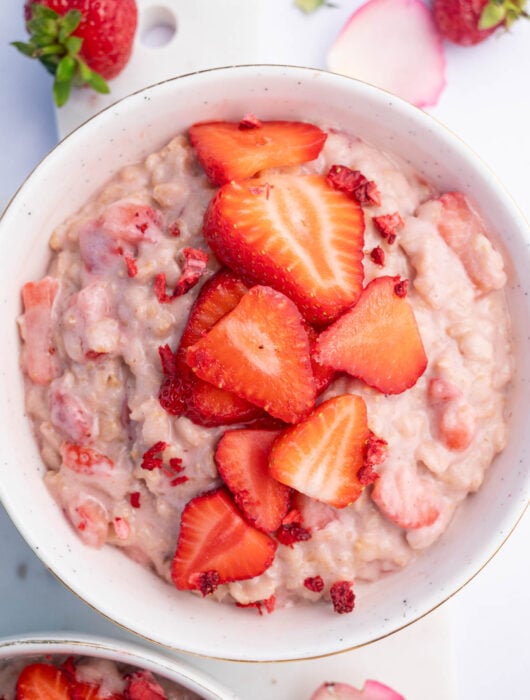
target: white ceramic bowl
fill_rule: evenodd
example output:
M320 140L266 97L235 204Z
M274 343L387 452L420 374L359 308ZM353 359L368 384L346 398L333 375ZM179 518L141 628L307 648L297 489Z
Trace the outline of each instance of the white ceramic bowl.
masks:
M460 140L425 113L382 91L350 79L311 69L270 66L245 66L201 72L165 82L128 97L86 123L49 154L25 183L7 210L0 225L2 295L0 307L0 332L3 339L2 392L0 399L0 495L15 524L37 554L66 585L104 615L132 631L172 648L215 657L245 660L274 660L313 657L363 645L395 631L431 611L476 574L499 548L519 518L527 502L526 466L530 444L530 414L527 409L530 376L529 317L530 292L529 235L524 219L494 176ZM122 165L140 160L195 121L239 117L251 110L262 118L288 118L314 120L348 130L405 158L442 190L456 189L469 193L494 232L499 232L510 264L509 300L512 314L517 370L509 401L509 444L490 469L479 493L467 499L445 536L405 570L368 586L357 585L357 606L353 615L330 615L328 605L286 609L260 617L252 610L245 610L178 592L110 547L97 551L82 546L42 484L43 467L24 411L22 379L18 364L19 342L15 320L20 311L19 289L24 282L43 275L48 258L47 239L52 228L74 212Z
M104 659L150 671L160 677L171 681L188 690L196 693L204 700L237 700L237 695L226 689L208 675L179 660L165 656L155 651L128 643L104 638L98 638L87 635L77 635L53 633L20 637L12 637L0 640L0 664L14 660L26 659L29 664L33 658L42 656L53 657L71 656Z

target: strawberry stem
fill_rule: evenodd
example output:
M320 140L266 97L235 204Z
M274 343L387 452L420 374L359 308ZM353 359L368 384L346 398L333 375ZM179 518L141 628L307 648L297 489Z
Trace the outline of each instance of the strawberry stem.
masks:
M109 93L109 87L102 76L91 69L79 55L83 42L82 38L73 34L78 28L82 19L82 13L74 8L63 15L37 3L31 5L32 14L26 25L30 39L26 42L15 41L11 44L26 57L39 60L49 72L55 76L53 91L55 102L59 107L65 104L71 93L72 86L87 85L99 93Z

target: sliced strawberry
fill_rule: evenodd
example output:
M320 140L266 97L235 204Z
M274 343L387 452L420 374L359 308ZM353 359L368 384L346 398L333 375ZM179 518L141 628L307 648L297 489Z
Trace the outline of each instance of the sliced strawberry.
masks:
M406 285L399 278L386 276L375 279L365 288L358 303L320 335L317 345L316 357L322 364L347 372L386 394L398 394L413 386L426 369L427 359L413 311L406 298Z
M186 350L186 362L199 377L221 388L226 389L263 408L273 416L289 423L296 422L310 411L314 404L316 392L309 352L309 343L303 320L297 308L287 297L268 287L255 286L243 297L235 309L221 319L204 337Z
M167 696L164 690L157 681L152 673L146 670L143 670L135 672L129 676L124 698L127 700L167 700Z
M288 429L277 439L272 448L269 463L270 472L275 479L313 498L338 508L346 507L360 496L363 487L356 475L363 464L366 442L369 436L366 406L362 397L346 394L331 399L319 405L306 420Z
M367 680L361 691L348 684L342 683L327 682L318 687L309 700L405 700L404 697L389 687L373 680Z
M330 385L334 378L336 373L334 369L328 366L320 364L317 360L316 355L317 340L319 336L318 332L314 327L307 323L306 322L305 327L309 340L309 344L311 360L311 365L316 386L317 395L319 395Z
M399 526L406 529L415 529L433 524L440 514L442 507L442 497L432 482L407 469L396 467L384 470L375 484L370 496L384 515L390 520Z
M195 124L189 130L190 140L203 167L213 185L222 185L233 180L243 180L253 176L263 169L297 165L317 158L328 136L321 129L309 123L281 121L262 122L255 120L251 123L212 122Z
M77 682L72 685L70 692L70 700L124 700L125 696L121 694L109 694L109 692L101 689L99 685L91 683Z
M176 553L172 565L172 578L176 587L181 590L192 589L205 590L210 593L219 584L227 582L252 578L261 574L272 564L277 546L274 540L245 521L225 487L199 495L186 505L182 514L180 531Z
M24 344L22 355L24 369L32 381L38 384L47 384L60 373L53 336L52 318L54 303L59 291L59 282L51 277L46 277L37 282L27 282L22 289L22 296L24 308L24 313L19 320L20 329Z
M271 477L268 468L268 461L270 450L280 431L245 429L236 429L225 432L218 443L215 454L215 459L219 473L234 497L235 501L249 522L259 529L268 532L273 532L280 526L289 506L290 489Z
M235 307L248 288L240 279L228 270L221 270L204 284L192 308L177 350L174 356L168 346L160 348L162 367L166 377L161 388L160 400L165 409L174 415L185 415L198 424L206 426L226 425L249 421L259 417L263 414L261 410L242 398L202 380L193 373L185 361L186 349L201 338L224 316Z
M40 663L35 663L27 666L23 669L18 678L16 686L16 696L17 700L70 700L70 683L67 674L62 670L50 664Z
M362 290L364 217L361 206L346 194L330 186L324 177L317 175L272 175L244 182L233 182L221 188L211 202L205 216L203 233L216 256L235 272L251 283L269 285L290 297L310 323L320 324L330 322L357 300Z

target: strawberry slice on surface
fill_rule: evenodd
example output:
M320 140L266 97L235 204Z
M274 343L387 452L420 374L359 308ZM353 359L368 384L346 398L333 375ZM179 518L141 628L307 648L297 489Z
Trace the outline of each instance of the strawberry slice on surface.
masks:
M268 460L271 448L280 431L245 429L236 429L225 432L218 443L215 454L215 459L219 473L226 485L233 495L236 503L247 519L257 528L266 532L273 532L279 528L289 507L290 489L271 477L268 468Z
M17 700L70 700L70 682L68 676L64 671L49 664L41 663L35 663L27 666L22 670L17 680L16 689L16 696Z
M210 122L194 124L189 131L190 140L199 160L212 184L222 185L233 180L243 180L253 176L263 169L296 165L316 159L322 149L328 135L317 127L309 123L284 121L255 121L247 126L242 122Z
M175 354L168 349L162 349L161 358L166 378L162 386L171 390L167 407L175 415L185 415L197 424L210 427L250 421L264 415L262 410L231 392L219 388L201 379L195 375L185 361L186 349L199 340L224 316L236 306L248 288L241 280L230 271L222 269L204 284L192 308ZM169 357L168 363L164 362L164 357ZM168 366L172 361L173 367Z
M363 268L364 216L360 205L343 192L330 186L325 177L318 175L272 175L243 182L232 182L222 187L210 203L204 219L203 234L217 257L226 265L250 283L269 285L291 298L310 323L319 324L329 323L357 300L361 293L364 273Z
M308 338L301 315L293 302L282 294L268 287L256 286L244 295L235 309L221 319L205 336L186 350L186 362L199 377L219 387L230 391L264 409L271 415L288 423L296 422L309 413L315 403L316 389L310 359Z
M310 497L338 508L346 507L359 497L364 487L356 476L363 464L365 451L370 432L368 427L366 406L362 397L346 394L324 401L302 422L285 430L273 445L269 460L269 469L272 476L279 481Z
M172 579L176 587L181 590L198 589L205 594L214 590L217 585L227 582L249 579L261 574L272 564L277 546L275 541L265 533L258 530L245 521L227 490L223 487L200 495L188 502L183 511L177 549L172 565Z
M316 358L321 364L330 366L339 371L344 371L386 394L398 394L413 386L427 368L427 359L413 310L406 298L407 281L400 281L398 277L385 276L374 279L364 290L357 304L328 328L322 332L317 342Z
M367 680L361 690L345 683L325 682L311 696L310 700L406 700L403 696L380 682L372 680Z

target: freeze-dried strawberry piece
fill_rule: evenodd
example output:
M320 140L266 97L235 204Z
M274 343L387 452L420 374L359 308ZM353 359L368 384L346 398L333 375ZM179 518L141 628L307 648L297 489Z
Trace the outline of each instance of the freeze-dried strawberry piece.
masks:
M357 471L357 477L364 486L374 482L379 478L379 474L374 470L374 466L381 464L386 460L388 452L388 443L383 439L378 437L370 430L365 447L365 453L362 467Z
M139 508L141 504L140 501L141 493L136 491L137 492L131 492L129 497L131 506L134 508Z
M317 175L295 175L277 174L241 182L233 182L222 187L209 205L204 221L203 234L218 258L246 281L253 284L268 285L290 297L310 323L318 324L329 323L357 300L361 292L364 274L363 266L364 214L359 204L344 193L329 186L325 177Z
M370 252L370 257L373 263L378 265L382 267L385 263L385 251L379 246L375 246Z
M127 685L125 689L125 700L167 700L167 695L150 671L144 670L140 670L131 674L128 678Z
M328 184L335 189L345 193L361 205L380 205L381 201L380 193L374 181L369 181L360 171L352 169L343 165L332 165L326 177Z
M289 504L290 489L271 477L268 468L268 462L271 446L279 434L279 431L247 429L236 429L225 432L219 441L215 453L215 460L220 475L232 494L236 503L248 521L260 530L271 532L277 530L287 512Z
M141 468L152 472L155 469L161 469L163 464L163 459L161 455L168 445L162 441L158 441L142 455L142 459Z
M180 530L176 553L172 565L172 579L177 589L200 589L200 575L209 572L217 572L219 584L227 582L252 578L261 574L272 564L277 546L274 540L262 531L258 530L245 521L226 489L223 487L200 495L188 502L182 513Z
M324 582L321 576L319 575L312 577L307 577L303 582L305 587L309 590L316 592L321 592L324 588Z
M164 273L159 273L155 278L154 288L155 294L160 303L169 303L175 299L187 293L191 288L195 286L201 277L206 271L206 267L208 260L208 254L200 249L190 248L184 248L182 251L184 262L183 268L171 294L167 294L166 277Z
M271 168L295 165L317 159L328 135L317 127L309 123L281 121L260 121L253 115L247 115L239 122L211 122L195 124L189 130L190 140L199 160L213 185L221 185L233 180L244 180L267 168Z
M220 320L205 336L187 349L186 360L191 369L201 378L219 387L230 391L264 409L273 416L289 423L294 423L309 412L314 404L316 391L309 355L309 343L303 320L296 306L285 296L268 287L256 286L249 290L234 309Z
M283 522L276 532L276 537L281 544L292 547L295 543L309 540L312 536L310 528L305 527L301 522L296 521L292 522Z
M353 583L350 581L337 581L330 586L330 594L333 605L334 611L340 614L349 613L353 611L355 603L355 595L353 591Z
M384 393L398 394L413 386L427 368L427 359L413 310L401 292L403 286L398 278L385 276L373 280L364 290L357 304L323 332L318 339L316 357L323 364L348 373Z
M59 374L59 367L52 332L52 317L55 300L59 291L59 282L51 277L46 277L37 282L27 282L22 289L22 296L24 312L19 321L20 331L24 343L22 351L22 362L24 369L31 381L38 384L47 384Z
M373 217L372 220L376 228L380 234L386 241L389 244L393 244L395 241L400 230L404 227L405 223L403 219L398 212L393 212L395 213Z
M317 406L307 418L298 424L285 430L273 445L268 466L273 477L298 491L337 508L345 507L357 499L364 488L357 477L357 472L363 465L365 446L369 434L365 401L361 397L345 394L328 400Z

